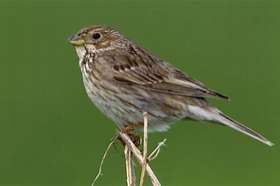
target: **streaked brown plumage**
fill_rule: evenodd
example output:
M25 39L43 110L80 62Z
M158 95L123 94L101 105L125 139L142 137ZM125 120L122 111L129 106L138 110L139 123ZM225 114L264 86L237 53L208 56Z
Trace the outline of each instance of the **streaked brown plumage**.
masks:
M228 117L215 107L209 105L206 98L213 97L228 99L228 97L208 88L200 82L191 78L191 77L170 64L151 54L142 48L138 46L113 29L108 27L98 26L83 28L83 29L70 38L70 43L74 46L79 57L79 64L82 72L83 80L87 93L94 104L106 115L110 118L121 128L128 126L132 127L137 126L143 122L143 112L148 112L149 116L149 131L164 131L168 129L170 124L176 121L186 118L197 120L204 120L216 122L230 127L247 135L268 145L273 144L261 135Z

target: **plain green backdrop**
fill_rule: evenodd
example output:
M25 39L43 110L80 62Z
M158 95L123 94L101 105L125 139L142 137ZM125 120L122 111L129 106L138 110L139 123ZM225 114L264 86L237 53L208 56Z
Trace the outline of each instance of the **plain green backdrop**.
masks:
M95 24L101 24L113 26L141 46L179 67L207 85L231 97L230 103L212 99L211 102L233 117L262 133L277 145L271 148L266 146L228 128L206 123L198 123L191 121L178 122L170 131L160 134L155 133L150 136L150 151L162 138L168 138L167 146L163 148L159 157L151 163L163 186L280 186L280 180L280 121L279 117L280 63L280 2L276 0L173 0L167 1L159 0L149 1L113 0L109 1L47 0L0 0L0 81L1 85L0 102L0 186L49 186L53 185L82 186L89 185L97 171L101 157L115 130L115 125L95 108L88 99L84 90L78 65L78 59L73 49L67 42L68 37L84 26ZM122 147L117 145L111 151L104 165L103 176L96 185L122 186L126 184Z

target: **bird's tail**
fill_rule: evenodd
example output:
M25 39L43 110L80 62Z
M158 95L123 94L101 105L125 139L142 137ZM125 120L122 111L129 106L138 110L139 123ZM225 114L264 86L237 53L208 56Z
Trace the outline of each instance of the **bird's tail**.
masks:
M269 146L271 146L275 145L263 136L255 131L236 121L232 119L228 116L223 113L217 109L216 108L212 108L210 112L215 115L213 116L212 114L212 120L216 122L220 123L238 131L251 137Z

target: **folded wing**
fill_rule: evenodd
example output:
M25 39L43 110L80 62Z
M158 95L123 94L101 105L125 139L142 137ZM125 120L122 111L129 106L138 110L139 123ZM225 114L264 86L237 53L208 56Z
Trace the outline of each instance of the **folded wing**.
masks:
M224 99L228 99L228 97L221 94L215 91L209 89L200 82L191 78L175 67L162 61L155 61L158 59L151 56L144 58L145 57L132 58L128 55L122 54L123 55L114 56L116 62L121 60L122 64L114 64L114 71L113 78L120 83L126 84L132 86L138 86L149 91L159 92L159 93L175 95L183 96L196 97L216 97Z

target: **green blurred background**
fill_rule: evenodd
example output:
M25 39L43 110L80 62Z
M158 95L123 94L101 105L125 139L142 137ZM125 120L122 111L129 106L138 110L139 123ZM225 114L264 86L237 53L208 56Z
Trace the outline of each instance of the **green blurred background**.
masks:
M200 124L192 121L178 122L169 132L151 135L150 151L162 138L168 138L167 145L161 152L160 156L151 163L159 178L164 186L182 186L186 185L199 186L219 185L228 186L280 186L280 150L279 145L280 121L279 117L280 29L280 2L269 0L176 0L171 1L155 0L134 1L126 0L97 1L89 0L84 1L72 0L0 0L1 37L0 51L0 79L1 83L0 104L0 184L4 186L40 186L59 185L84 186L89 185L96 173L102 155L115 130L114 124L99 112L91 103L85 93L80 74L77 57L72 47L68 43L66 38L84 26L95 24L103 24L113 26L140 45L174 64L209 86L231 97L230 103L217 100L210 100L233 117L262 133L277 145L270 148L228 128L204 123ZM115 186L126 185L121 145L111 150L104 166L104 176L99 180L98 185L110 185Z

